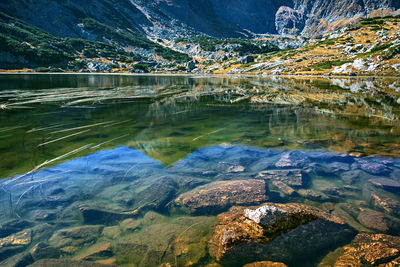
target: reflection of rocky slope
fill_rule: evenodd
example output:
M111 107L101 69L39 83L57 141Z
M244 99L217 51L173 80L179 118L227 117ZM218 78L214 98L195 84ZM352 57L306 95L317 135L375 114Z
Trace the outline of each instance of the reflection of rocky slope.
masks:
M36 266L102 266L89 264L94 262L123 265L134 264L140 266L206 266L217 261L225 266L238 266L260 260L282 261L290 266L316 266L324 256L323 266L360 266L361 262L372 266L377 263L393 263L387 266L398 266L400 254L399 220L370 201L378 196L399 205L399 196L392 194L394 188L382 188L371 183L371 179L382 181L379 177L386 176L385 183L397 184L397 191L400 187L398 174L400 167L400 159L365 158L361 159L330 152L312 151L290 151L238 146L215 146L196 150L168 168L137 150L121 147L99 152L8 180L0 184L5 193L0 195L0 266L26 266L34 262ZM313 193L281 197L282 191L274 186L274 181L290 184L296 181L299 167L304 175L304 184L296 183L296 191L306 190ZM191 199L190 203L206 209L207 216L193 216L188 210L176 208L175 201L183 198ZM254 177L262 172L265 176L243 181L240 177ZM265 203L256 207L248 206L256 202ZM209 214L223 212L216 217ZM317 193L325 197L316 199ZM325 255L336 248L335 253Z

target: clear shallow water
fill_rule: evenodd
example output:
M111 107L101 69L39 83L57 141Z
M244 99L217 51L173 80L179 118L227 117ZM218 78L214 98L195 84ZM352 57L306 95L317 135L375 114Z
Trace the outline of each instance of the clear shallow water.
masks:
M359 231L379 231L360 218L361 208L385 213L394 223L386 232L398 235L399 196L397 186L378 187L375 179L386 178L400 183L400 137L398 100L400 84L397 80L373 80L275 79L219 77L78 75L1 75L0 80L0 99L3 109L0 113L1 176L5 178L1 184L0 238L5 238L14 232L29 231L30 241L0 250L0 260L31 249L38 243L58 250L46 249L45 257L61 257L147 266L157 266L164 262L179 266L191 264L202 266L215 261L208 254L208 240L218 213L227 209L210 208L194 215L174 201L178 196L199 186L221 180L263 179L259 175L264 171L299 170L303 176L302 184L290 185L297 193L289 195L268 180L268 201L307 203L337 215ZM393 205L389 208L378 203L375 198L390 200ZM89 250L96 250L103 246L100 255L88 257ZM283 158L292 159L289 166L276 165ZM328 252L316 249L316 259ZM81 231L90 233L82 236Z

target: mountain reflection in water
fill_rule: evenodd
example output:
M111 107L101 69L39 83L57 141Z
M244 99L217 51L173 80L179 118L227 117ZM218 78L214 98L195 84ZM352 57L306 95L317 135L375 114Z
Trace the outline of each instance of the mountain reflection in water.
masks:
M196 208L195 204L179 203L179 196L189 192L197 187L219 181L258 179L266 179L266 194L271 202L287 202L308 203L334 214L357 213L366 208L384 212L384 207L370 201L375 195L382 199L389 198L400 206L399 198L400 184L377 186L382 176L398 182L400 170L400 160L373 157L358 158L327 151L294 151L271 149L267 150L253 147L224 145L204 148L191 153L187 157L168 167L136 150L123 147L98 152L23 176L19 176L2 181L0 220L4 222L14 219L29 225L29 229L41 232L32 236L32 240L24 248L28 250L32 245L40 241L50 240L50 245L62 250L73 249L75 255L96 243L112 242L113 247L118 248L127 242L135 243L141 232L160 223L174 225L176 218L185 218L194 224L186 209ZM83 225L95 225L105 230L94 231L90 237L80 237L76 240L57 236L57 231ZM207 199L195 199L203 208L200 215L214 215L229 208L235 202L220 206L207 204ZM118 262L123 263L129 253L138 255L134 245L130 250L116 249L112 255ZM202 247L206 247L208 239L202 239L188 247L207 258L208 252ZM132 219L139 222L133 232L119 232L120 223ZM205 237L214 223L215 219L200 216L198 222L202 224ZM360 231L366 228L348 214L347 223ZM190 262L197 258L190 253L179 258L183 262ZM289 195L285 188L280 188L276 181L282 182L296 192ZM149 252L158 250L152 242L143 240ZM118 237L112 238L103 231L111 228L118 232ZM158 212L155 221L140 222L155 212ZM154 263L160 264L165 260L157 256ZM166 253L175 253L172 248L166 247ZM392 233L399 234L398 227L393 227ZM284 174L288 172L297 173L296 177ZM159 242L167 242L161 233ZM36 230L46 224L48 229ZM89 238L91 244L86 244L85 238ZM173 233L174 238L178 238L179 233ZM397 215L399 210L394 210L392 214ZM257 201L246 204L261 204ZM317 246L315 253L319 255ZM144 259L135 258L139 262Z
M190 264L203 266L216 261L209 253L211 236L217 223L217 215L235 205L256 206L265 202L306 204L338 217L357 232L383 232L398 236L400 231L400 137L399 116L400 82L395 79L362 79L358 80L310 78L200 77L180 76L61 75L0 75L0 82L0 145L2 159L0 165L0 217L0 262L30 252L29 262L42 258L69 258L106 263L129 264L141 266L158 266L163 263L178 266ZM289 265L301 261L306 266L315 265L330 251L344 244L338 243L324 247L315 244L313 255L301 257L293 251L294 258L285 261ZM282 242L282 251L291 252L290 244Z

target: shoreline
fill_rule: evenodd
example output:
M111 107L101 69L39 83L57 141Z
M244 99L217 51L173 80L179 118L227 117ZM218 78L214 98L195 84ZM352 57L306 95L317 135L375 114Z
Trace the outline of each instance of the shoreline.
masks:
M208 76L223 77L246 77L269 78L275 77L284 78L320 78L329 79L333 78L350 79L400 79L400 76L390 76L368 75L358 75L354 76L346 75L329 75L331 76L322 75L288 74L241 74L201 73L119 73L97 72L88 73L72 72L17 72L19 71L12 72L0 71L0 75L103 75L126 76L199 76L210 77Z

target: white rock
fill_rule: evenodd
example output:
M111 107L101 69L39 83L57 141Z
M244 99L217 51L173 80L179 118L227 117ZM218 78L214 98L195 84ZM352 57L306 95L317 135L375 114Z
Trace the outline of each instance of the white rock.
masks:
M247 209L245 211L245 216L256 223L265 226L274 224L279 220L286 218L288 213L284 210L271 206L265 205L255 210Z

